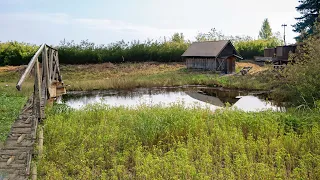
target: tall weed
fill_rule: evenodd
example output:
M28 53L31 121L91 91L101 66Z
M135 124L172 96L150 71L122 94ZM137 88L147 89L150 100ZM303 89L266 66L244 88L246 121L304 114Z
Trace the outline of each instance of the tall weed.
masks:
M319 123L320 111L314 110L307 112L299 112L289 109L286 113L274 112L247 113L239 111L224 110L213 113L204 109L185 109L180 103L169 107L148 107L143 105L135 109L129 109L122 107L116 108L100 105L90 106L80 110L60 110L50 114L45 123L45 155L38 161L38 167L42 179L273 179L277 178L286 179L315 179L320 178L320 128Z

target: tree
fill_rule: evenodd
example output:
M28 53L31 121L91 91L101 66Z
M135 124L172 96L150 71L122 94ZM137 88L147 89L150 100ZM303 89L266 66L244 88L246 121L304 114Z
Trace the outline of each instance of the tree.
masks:
M172 42L182 43L185 42L183 33L174 33L172 36L171 41L172 39Z
M259 33L259 37L262 39L270 39L272 36L272 30L269 23L268 19L266 18L263 22L261 29Z
M207 33L198 33L196 37L195 37L197 41L201 42L204 41L210 41L225 40L229 38L224 35L223 35L221 31L218 31L214 28L213 28Z
M286 98L294 105L304 105L312 107L318 102L320 103L320 80L319 82L320 76L319 70L320 68L320 24L316 22L313 28L312 27L313 34L303 40L303 43L297 48L296 53L291 55L290 58L294 63L289 65L284 69L283 74L284 79L281 79L285 82L281 84L286 85L284 86L282 92L285 92L285 96L289 96Z
M299 0L299 1L301 4L295 8L297 9L295 10L299 11L302 16L297 18L295 18L298 22L294 25L293 26L293 31L302 34L299 36L295 38L298 39L302 39L301 36L305 36L306 37L311 34L313 33L313 28L312 28L319 15L320 5L320 1L318 0Z

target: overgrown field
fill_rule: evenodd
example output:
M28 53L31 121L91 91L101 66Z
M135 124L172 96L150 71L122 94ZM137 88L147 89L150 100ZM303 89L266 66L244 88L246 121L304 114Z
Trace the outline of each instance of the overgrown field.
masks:
M306 112L289 109L287 113L271 112L247 113L239 111L224 110L214 113L204 109L185 109L181 104L166 108L141 106L136 109L116 108L111 108L107 106L92 106L82 110L71 110L61 104L48 111L49 115L44 123L45 133L43 158L38 161L38 173L41 179L278 179L320 179L320 108Z

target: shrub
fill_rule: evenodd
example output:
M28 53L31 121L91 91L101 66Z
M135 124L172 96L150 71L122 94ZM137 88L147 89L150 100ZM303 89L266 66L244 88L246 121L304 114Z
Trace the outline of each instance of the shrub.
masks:
M16 65L27 64L30 60L38 48L37 46L25 43L20 43L16 41L14 41L12 42L0 43L0 65Z
M272 39L267 39L249 40L239 41L234 44L235 46L235 47L242 57L246 59L251 59L255 56L264 56L264 49L267 48L272 48L280 45L282 43L276 38L270 38Z
M319 71L320 67L320 27L318 24L314 27L315 29L315 34L306 39L300 47L298 47L296 54L291 55L290 59L292 60L292 63L288 65L282 74L285 77L282 82L284 84L280 90L284 94L288 97L287 98L292 105L304 107L312 107L316 106L316 101L320 99L320 75Z

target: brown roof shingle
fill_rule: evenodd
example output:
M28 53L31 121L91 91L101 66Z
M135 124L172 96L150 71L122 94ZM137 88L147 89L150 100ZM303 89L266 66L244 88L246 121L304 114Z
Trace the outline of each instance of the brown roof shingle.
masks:
M204 57L217 57L221 51L230 41L228 40L221 40L219 41L211 41L199 42L195 42L192 44L190 46L183 54L182 56L185 57L192 56L197 57L195 56Z

